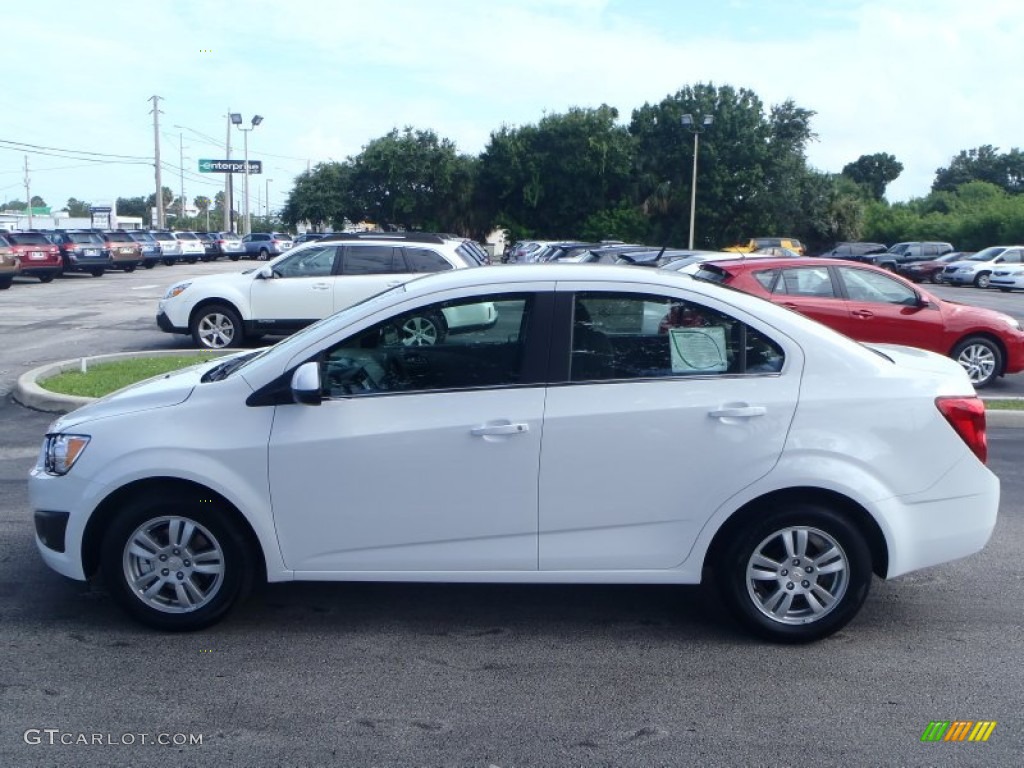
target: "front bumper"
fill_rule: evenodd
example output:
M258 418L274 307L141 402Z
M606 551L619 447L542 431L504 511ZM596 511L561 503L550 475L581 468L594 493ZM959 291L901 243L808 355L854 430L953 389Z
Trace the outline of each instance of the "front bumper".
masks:
M187 327L175 326L165 312L159 312L156 316L156 321L159 328L164 332L182 334L188 334L189 330Z

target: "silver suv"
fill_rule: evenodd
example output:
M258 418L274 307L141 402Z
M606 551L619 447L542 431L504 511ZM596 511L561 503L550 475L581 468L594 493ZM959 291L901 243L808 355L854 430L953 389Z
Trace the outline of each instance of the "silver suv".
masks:
M240 273L209 275L180 282L168 288L158 307L157 322L162 331L191 335L197 346L210 349L237 346L247 337L287 334L421 274L481 266L480 256L462 240L451 236L425 233L357 233L332 235L299 245L261 267ZM431 343L447 334L450 317L415 318L416 343Z

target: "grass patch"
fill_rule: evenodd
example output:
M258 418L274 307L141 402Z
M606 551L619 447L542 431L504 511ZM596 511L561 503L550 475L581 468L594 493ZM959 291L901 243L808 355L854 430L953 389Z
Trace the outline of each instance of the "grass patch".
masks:
M1024 410L1024 400L1008 399L984 399L986 409L991 410Z
M129 385L145 379L207 361L224 355L224 353L204 353L191 355L131 358L126 360L89 364L87 372L75 371L68 371L38 382L39 386L56 393L86 397L101 397Z

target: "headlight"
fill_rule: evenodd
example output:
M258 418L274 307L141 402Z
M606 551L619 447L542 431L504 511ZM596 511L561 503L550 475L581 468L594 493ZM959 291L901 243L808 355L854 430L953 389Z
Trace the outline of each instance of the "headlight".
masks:
M52 475L65 475L73 466L84 451L91 438L85 435L57 434L47 434L45 440L44 452L45 462L45 471Z
M175 297L183 292L191 285L191 281L176 284L170 287L165 294L163 298L166 300Z

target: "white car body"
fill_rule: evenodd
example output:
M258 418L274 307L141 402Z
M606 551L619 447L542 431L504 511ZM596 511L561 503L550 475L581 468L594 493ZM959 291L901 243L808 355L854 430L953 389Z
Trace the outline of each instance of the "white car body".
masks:
M181 256L183 260L192 261L205 255L205 248L203 242L195 233L189 232L171 232L175 239L179 243Z
M366 241L319 240L304 243L275 258L262 267L241 272L201 276L171 285L158 305L157 321L162 330L174 333L191 333L197 345L213 348L237 345L244 336L263 333L282 334L289 333L352 305L368 297L422 275L412 271L359 274L314 273L306 274L288 274L288 265L297 263L312 251L321 252L348 246L370 247L374 253L390 254L393 249L404 245L430 251L449 270L479 265L458 253L459 241L429 243L380 240ZM490 321L478 312L460 313L444 312L447 329L458 329ZM227 318L223 323L235 324L228 312L235 313L241 328L231 330L230 336L217 326L218 318ZM212 312L214 320L203 319L202 314ZM446 329L434 329L434 333L444 333Z
M997 288L1003 291L1020 290L1024 290L1024 265L1002 265L995 268L992 272L989 282L989 288Z
M608 266L549 264L452 271L424 278L339 313L248 359L244 366L220 381L202 381L219 362L200 365L130 387L56 420L48 433L89 437L68 472L56 475L46 446L28 483L32 509L67 513L61 548L36 540L45 563L63 575L82 580L96 569L101 528L112 523L130 488L152 500L172 486L193 489L234 515L262 554L268 580L696 584L721 555L716 536L769 499L831 499L875 537L875 572L889 578L970 555L984 547L996 523L1000 483L937 409L936 397L977 399L962 367L944 356L910 348L860 345L794 312L748 295L672 273ZM504 292L557 306L581 294L639 296L693 303L736 320L747 333L769 337L785 360L771 372L533 383L319 398L315 407L296 402L326 351L397 315ZM395 468L416 466L416 481L396 481ZM239 292L256 284L251 275L236 275ZM643 333L658 334L656 318L645 319ZM530 344L559 335L546 327Z

